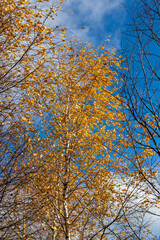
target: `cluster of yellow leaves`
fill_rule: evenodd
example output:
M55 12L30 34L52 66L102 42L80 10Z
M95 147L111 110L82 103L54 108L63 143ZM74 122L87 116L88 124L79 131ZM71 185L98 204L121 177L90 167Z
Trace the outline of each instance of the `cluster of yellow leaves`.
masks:
M49 57L46 53L51 49L53 49L54 41L54 29L49 27L48 20L51 24L51 18L55 15L59 8L61 3L55 3L54 10L53 9L53 4L50 3L46 4L46 0L33 4L33 2L24 0L8 0L6 1L1 1L0 6L0 14L1 18L0 23L1 32L0 35L0 59L1 64L0 75L0 114L1 112L0 124L10 127L11 122L21 126L23 120L30 122L31 117L27 120L26 116L21 117L27 110L21 108L20 101L30 101L29 98L22 98L23 90L28 88L30 81L35 80L35 72L42 67Z
M27 89L24 93L30 100L20 104L31 110L31 115L39 116L41 124L41 131L34 140L35 149L39 149L38 154L34 154L32 141L30 148L30 161L28 158L28 165L33 166L40 167L40 172L37 172L27 188L32 194L34 191L33 206L38 202L44 209L36 213L42 223L47 220L50 226L55 226L56 238L64 237L67 228L71 235L82 237L83 234L94 234L102 228L102 222L96 220L96 218L106 221L111 221L115 218L118 211L117 206L117 201L119 193L115 188L116 172L121 160L116 153L118 148L115 144L116 142L116 133L120 127L120 123L123 118L120 106L120 100L116 93L117 87L116 71L112 69L119 67L119 60L114 53L111 53L100 48L96 49L88 44L82 47L80 43L75 43L69 42L60 47L57 53L56 62L49 61L49 69L43 68L36 72L37 78L31 81ZM64 229L59 222L65 222ZM122 199L120 199L119 208L122 206ZM121 197L125 200L125 195ZM66 31L63 28L61 32Z
M27 144L33 137L35 132L32 116L24 106L21 102L30 101L29 97L25 98L23 95L23 91L28 88L30 81L35 78L35 73L37 69L40 69L49 56L45 54L54 46L54 27L51 29L48 23L50 23L59 9L60 3L55 3L54 10L51 2L46 4L45 0L40 2L38 1L14 0L2 0L0 3L0 71L0 134L1 138L0 145L1 152L0 163L0 178L2 179L0 187L1 200L1 213L10 212L17 213L17 217L21 215L21 210L12 207L12 193L15 188L14 184L18 184L15 180L19 181L25 173L32 171L26 163L24 149L27 151ZM1 227L14 225L15 218L4 213ZM6 239L14 239L12 237L15 233L13 230L8 237L6 234ZM17 197L15 195L14 202L18 205ZM9 207L5 209L4 204ZM4 234L2 230L0 237Z

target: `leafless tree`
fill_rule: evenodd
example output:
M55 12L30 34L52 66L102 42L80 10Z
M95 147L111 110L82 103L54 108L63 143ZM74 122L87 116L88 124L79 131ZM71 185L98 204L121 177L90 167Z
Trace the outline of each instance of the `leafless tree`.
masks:
M149 191L155 202L152 204L159 204L160 194L160 180L159 176L160 170L160 96L160 20L160 4L159 0L138 0L133 2L127 7L128 25L125 26L124 33L122 36L122 52L123 58L122 69L120 76L123 81L121 91L120 93L124 100L123 103L126 119L124 123L124 128L128 137L128 160L131 164L130 166L132 171L139 176L139 181L142 181L146 183ZM159 216L158 209L155 213ZM152 207L148 212L152 213Z

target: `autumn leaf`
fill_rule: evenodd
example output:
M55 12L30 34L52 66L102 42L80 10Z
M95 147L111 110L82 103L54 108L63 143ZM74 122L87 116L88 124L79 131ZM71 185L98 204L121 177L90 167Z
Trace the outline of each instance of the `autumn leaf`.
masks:
M62 33L65 33L66 28L64 28L60 30Z

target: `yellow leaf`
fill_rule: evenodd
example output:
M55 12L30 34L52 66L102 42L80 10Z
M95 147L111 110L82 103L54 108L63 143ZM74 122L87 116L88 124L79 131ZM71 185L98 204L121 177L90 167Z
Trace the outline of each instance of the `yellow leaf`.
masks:
M62 33L65 33L66 28L64 28L60 30Z
M104 43L101 48L102 51L105 47Z
M63 34L60 34L60 36L64 38L65 37L67 36Z

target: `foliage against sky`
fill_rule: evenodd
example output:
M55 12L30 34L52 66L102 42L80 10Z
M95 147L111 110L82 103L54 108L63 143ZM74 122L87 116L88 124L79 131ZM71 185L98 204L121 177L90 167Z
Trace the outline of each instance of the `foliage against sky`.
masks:
M128 148L132 147L130 131L124 136L122 102L125 103L118 94L118 87L122 85L117 79L117 72L121 64L121 58L108 50L108 42L97 48L89 44L83 44L78 40L67 41L66 35L68 30L71 39L72 28L79 29L86 34L86 38L97 44L103 34L97 35L98 31L94 28L96 35L93 34L93 27L97 26L100 34L104 30L102 23L110 13L114 20L111 25L117 21L117 12L123 1L113 1L99 2L96 9L94 1L81 1L73 2L63 9L62 1L55 3L39 0L35 2L9 0L1 5L1 70L0 74L1 80L0 90L1 94L0 102L1 112L1 166L0 171L1 215L2 225L0 229L1 239L75 239L108 239L112 238L127 239L144 239L150 233L147 225L144 220L145 210L149 208L153 201L157 203L157 199L150 199L151 190L147 188L146 179L139 177L139 169L129 168L136 159L129 159ZM141 154L137 155L142 171L145 171L145 160L154 154L149 148L142 148ZM70 29L63 24L69 24L71 17L77 13L77 18L83 18L83 22L72 21ZM157 172L145 172L148 179L152 178ZM60 10L60 19L56 16ZM107 31L113 33L113 27ZM114 46L114 37L110 37ZM120 41L115 38L118 46ZM88 18L83 17L88 13ZM108 21L104 28L109 25Z

